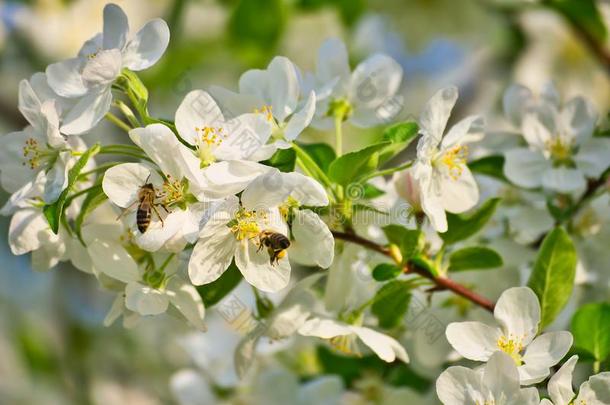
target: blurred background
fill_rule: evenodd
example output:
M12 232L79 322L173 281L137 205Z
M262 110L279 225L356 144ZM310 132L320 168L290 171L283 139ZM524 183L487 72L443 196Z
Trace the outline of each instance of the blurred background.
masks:
M491 128L502 130L501 95L508 84L515 81L537 89L552 79L564 97L587 95L601 111L607 111L610 101L610 83L603 63L604 49L593 49L591 37L602 47L606 46L605 23L610 17L610 3L584 0L582 10L577 10L583 30L575 30L571 19L535 1L479 0L272 0L114 0L127 12L133 30L151 18L162 17L168 22L173 37L161 62L141 75L151 94L151 113L169 119L186 92L215 84L235 89L239 77L246 69L266 66L274 55L286 55L304 70L314 70L318 47L328 37L341 37L347 44L354 63L373 53L384 52L395 58L404 69L402 118L417 117L426 100L442 85L453 84L460 86L461 98L456 119L471 111L485 114ZM0 404L174 404L169 385L171 375L193 361L179 341L189 330L169 317L141 323L135 329L125 329L119 323L107 328L101 325L113 297L100 290L95 280L63 263L45 274L32 271L29 257L13 257L6 241L8 218L0 218ZM0 133L4 134L20 129L25 122L17 111L18 81L44 69L47 64L75 55L83 42L101 30L104 0L50 0L0 1ZM352 149L380 135L381 129L364 131L350 128L345 140ZM122 135L105 123L84 139L114 144ZM323 140L326 135L310 130L303 140ZM1 194L0 203L9 196Z

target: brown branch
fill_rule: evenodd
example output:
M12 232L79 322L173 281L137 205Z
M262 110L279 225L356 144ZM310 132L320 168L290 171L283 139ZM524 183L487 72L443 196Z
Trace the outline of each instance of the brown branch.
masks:
M429 273L427 270L417 266L412 263L408 263L405 267L404 272L417 274L432 281L441 289L447 289L481 307L489 312L493 312L495 303L460 284L446 277L437 277ZM389 249L377 243L364 238L355 234L336 231L332 231L333 236L337 239L343 240L360 245L374 251L391 258L392 256Z

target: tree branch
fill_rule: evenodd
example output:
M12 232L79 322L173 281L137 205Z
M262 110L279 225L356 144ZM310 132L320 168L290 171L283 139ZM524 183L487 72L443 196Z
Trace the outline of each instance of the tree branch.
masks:
M473 303L490 312L493 312L495 304L494 302L478 294L464 286L446 277L436 277L424 269L417 266L409 262L404 268L404 272L417 274L432 281L440 288L449 290L465 298ZM348 233L336 231L332 231L333 236L338 239L357 244L391 258L392 256L389 249L379 244L352 233Z

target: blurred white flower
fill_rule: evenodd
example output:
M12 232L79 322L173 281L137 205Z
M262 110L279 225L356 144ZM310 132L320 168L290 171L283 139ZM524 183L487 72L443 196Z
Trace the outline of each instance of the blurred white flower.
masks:
M109 110L112 100L111 87L124 68L136 71L147 69L156 63L164 53L169 41L169 29L164 21L159 19L152 20L139 30L133 38L129 39L129 27L127 17L121 8L114 4L108 4L104 9L104 32L96 35L85 43L79 52L77 57L49 65L46 70L49 85L60 96L79 100L67 114L61 127L61 132L69 135L84 133L96 125Z
M550 373L550 368L559 362L565 355L571 347L573 339L571 333L566 331L557 331L545 333L537 337L540 320L540 305L538 299L531 289L524 287L515 287L507 290L501 295L494 309L494 316L500 326L492 327L480 322L473 321L467 322L455 322L448 325L446 331L447 340L459 354L468 359L478 361L488 361L495 352L503 352L509 355L518 367L519 377L522 385L529 385L543 381Z
M548 392L551 400L544 398L539 405L558 405L581 404L593 404L606 405L610 404L610 372L605 372L594 375L581 385L577 396L574 392L572 384L572 375L579 356L574 355L567 361L562 366L550 379L548 383Z
M519 374L514 363L508 355L496 352L492 355L482 370L472 370L465 367L457 366L450 367L439 376L436 383L436 391L441 402L445 405L497 404L508 405L538 405L540 401L538 392L536 388L520 388Z
M567 194L579 194L586 189L586 178L598 178L610 164L610 140L593 136L598 116L592 105L582 97L576 97L561 105L558 93L552 84L548 84L537 98L526 86L513 85L507 89L504 95L504 108L506 116L522 133L529 146L512 149L505 152L504 173L509 180L520 187L531 188L543 187L549 190Z
M479 190L472 174L466 164L468 149L464 144L478 140L483 136L483 119L478 116L469 116L454 125L443 138L443 134L452 109L457 101L458 91L456 87L448 87L438 91L427 104L420 118L420 131L422 135L417 146L417 159L412 169L413 178L418 182L420 191L422 208L437 232L444 232L448 229L445 211L452 213L460 213L466 211L475 206L479 198Z

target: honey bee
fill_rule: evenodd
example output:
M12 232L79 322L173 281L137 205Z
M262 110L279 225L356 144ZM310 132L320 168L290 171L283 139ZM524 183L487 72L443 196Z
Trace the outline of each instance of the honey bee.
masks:
M130 206L124 209L117 219L121 217L135 205L137 204L136 215L136 221L138 230L142 233L145 233L149 226L152 218L152 211L154 211L163 226L164 222L156 206L161 206L168 213L167 207L163 204L154 201L159 197L156 192L152 183L148 183L148 178L145 183L139 188L137 200Z
M281 258L285 256L286 252L285 250L291 245L290 240L283 234L271 231L262 231L259 235L259 251L264 247L266 247L270 257L270 264L273 265L277 264Z

